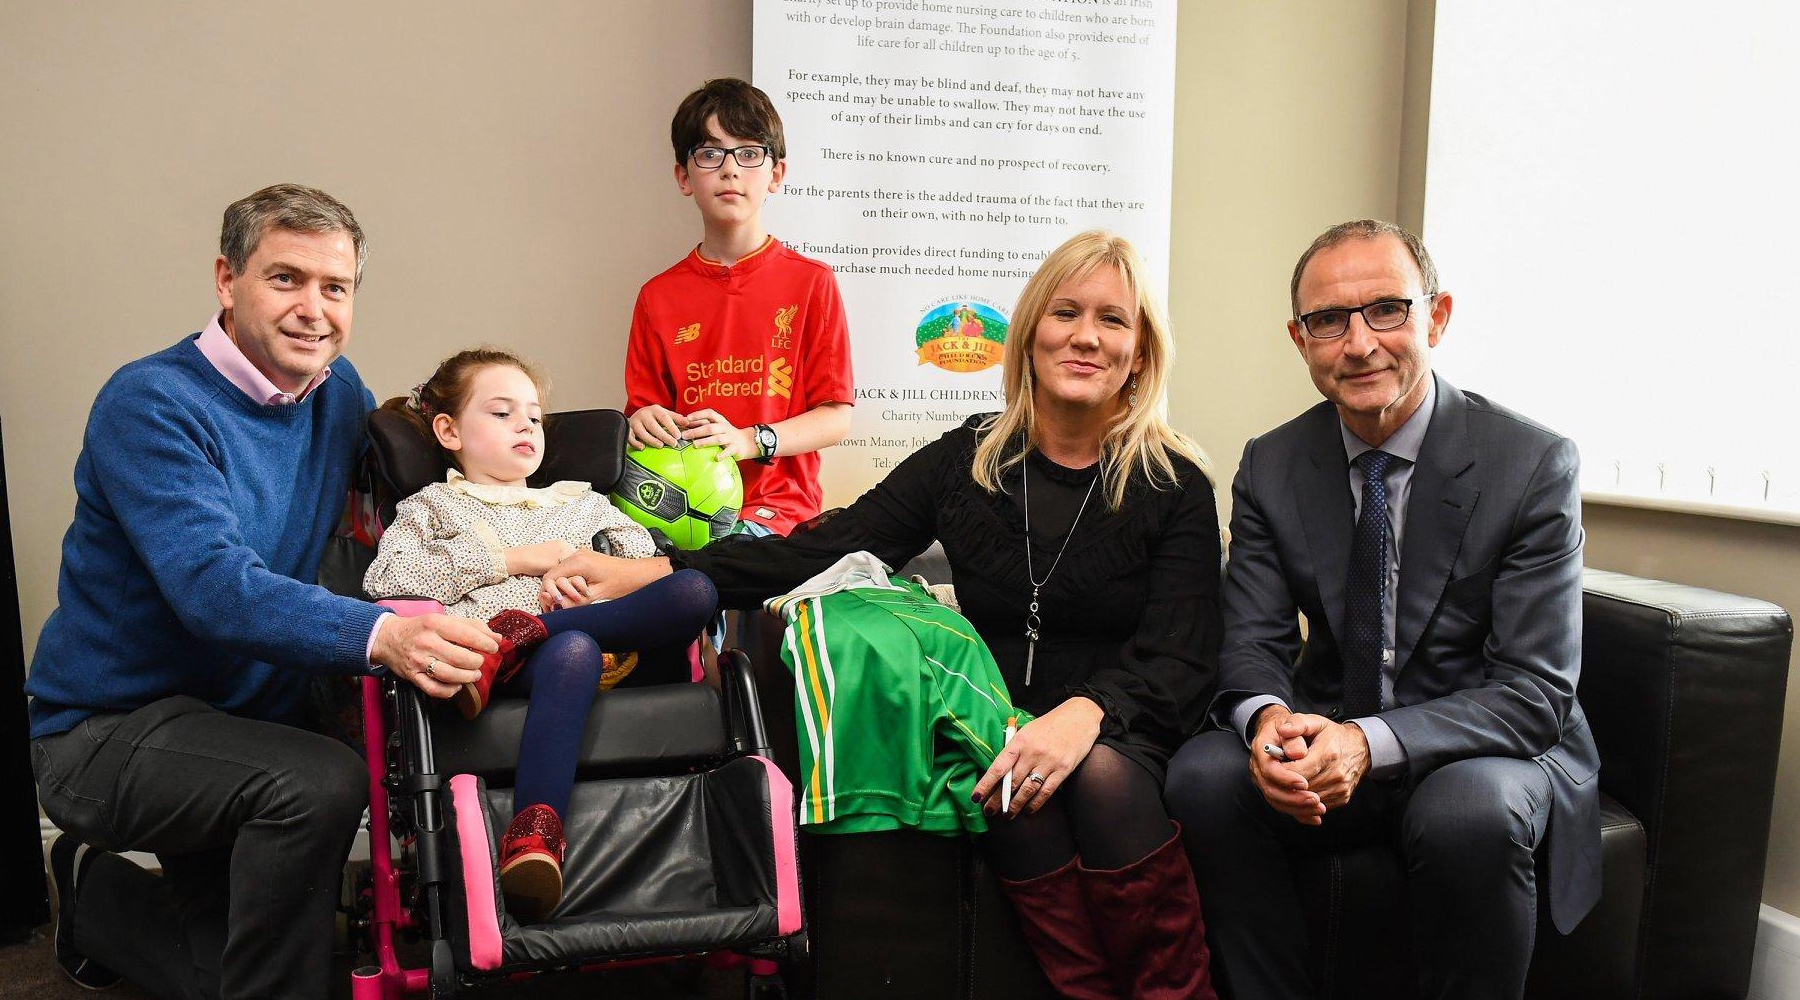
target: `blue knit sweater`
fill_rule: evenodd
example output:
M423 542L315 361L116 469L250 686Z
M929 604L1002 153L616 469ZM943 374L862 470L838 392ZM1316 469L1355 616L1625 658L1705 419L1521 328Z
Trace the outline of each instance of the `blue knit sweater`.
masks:
M65 731L96 712L129 711L175 694L191 695L235 715L278 722L299 721L312 673L366 673L367 638L381 610L368 603L334 595L313 584L326 539L340 518L372 397L348 361L334 361L331 375L300 404L261 406L229 382L188 339L124 367L104 385L93 406L75 468L76 510L63 544L57 606L41 632L28 681L33 738Z

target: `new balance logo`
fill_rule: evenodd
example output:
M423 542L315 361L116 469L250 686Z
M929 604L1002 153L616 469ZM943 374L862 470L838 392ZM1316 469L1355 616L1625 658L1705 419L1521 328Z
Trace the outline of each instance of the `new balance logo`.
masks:
M776 359L770 363L767 383L769 395L791 398L791 388L793 380L793 367L786 357Z
M700 323L694 323L677 330L673 339L674 344L678 345L688 343L698 339L700 332Z

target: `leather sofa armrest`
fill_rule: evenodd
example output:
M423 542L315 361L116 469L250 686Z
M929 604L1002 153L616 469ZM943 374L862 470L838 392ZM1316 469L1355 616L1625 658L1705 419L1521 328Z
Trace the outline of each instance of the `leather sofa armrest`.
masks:
M1590 569L1584 579L1584 654L1579 696L1601 751L1601 788L1640 819L1646 832L1647 870L1640 950L1647 996L1742 995L1747 989L1768 841L1792 633L1788 612L1765 601Z

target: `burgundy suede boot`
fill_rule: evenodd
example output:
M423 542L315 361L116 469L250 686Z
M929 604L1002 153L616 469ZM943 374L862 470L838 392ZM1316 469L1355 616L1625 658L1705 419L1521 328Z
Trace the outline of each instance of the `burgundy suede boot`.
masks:
M1172 824L1175 831L1168 841L1137 862L1112 872L1080 868L1083 887L1104 952L1126 988L1126 995L1137 1000L1217 1000L1210 978L1210 960L1195 882L1181 842L1179 824Z
M999 880L1012 902L1024 935L1045 974L1058 993L1069 1000L1123 1000L1107 960L1086 899L1076 860L1071 859L1066 865L1047 874L1023 881Z

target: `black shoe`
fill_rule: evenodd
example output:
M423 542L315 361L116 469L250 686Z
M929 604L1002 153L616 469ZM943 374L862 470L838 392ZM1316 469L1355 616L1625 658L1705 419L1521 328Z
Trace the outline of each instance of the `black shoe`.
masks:
M80 954L74 946L73 912L78 891L77 886L91 857L88 845L67 834L60 834L51 847L49 858L50 871L57 898L57 913L54 938L54 953L59 967L76 985L89 990L103 990L116 985L122 980L119 975Z

